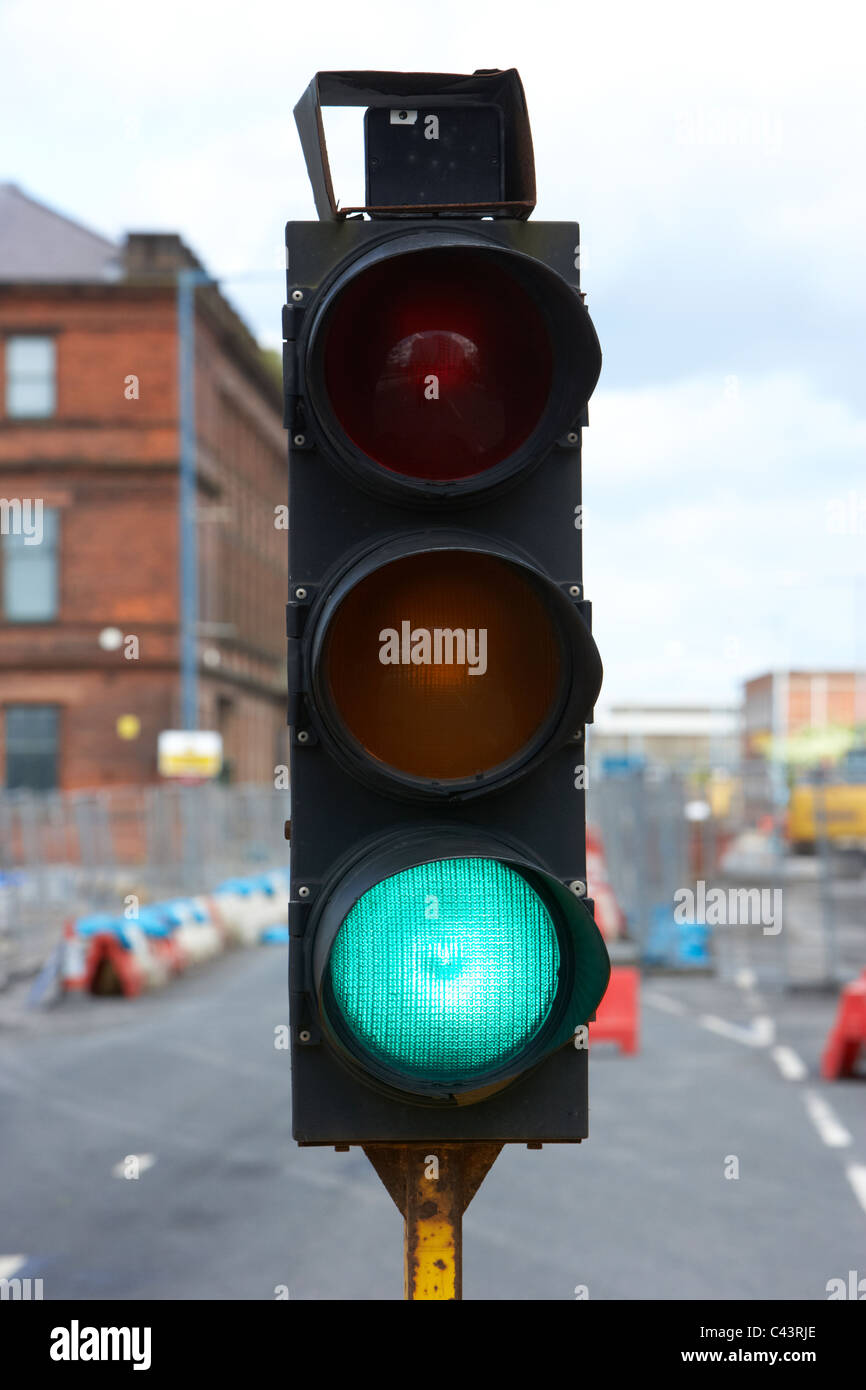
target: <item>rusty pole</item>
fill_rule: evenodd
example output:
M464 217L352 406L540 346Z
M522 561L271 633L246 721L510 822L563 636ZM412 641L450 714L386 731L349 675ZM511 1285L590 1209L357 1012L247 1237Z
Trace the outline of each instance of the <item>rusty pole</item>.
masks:
M408 1300L458 1300L462 1298L462 1171L461 1152L458 1147L443 1146L436 1152L410 1152L408 1156L406 1193L407 1199L404 1214L404 1298Z
M366 1145L363 1149L404 1217L404 1298L411 1301L462 1299L462 1215L502 1147L495 1143L434 1144Z

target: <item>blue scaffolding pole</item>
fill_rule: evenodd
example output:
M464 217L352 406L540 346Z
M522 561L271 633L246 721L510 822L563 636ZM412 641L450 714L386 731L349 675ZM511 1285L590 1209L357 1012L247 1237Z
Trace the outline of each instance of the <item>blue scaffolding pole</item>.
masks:
M195 393L195 291L197 286L214 282L203 270L184 268L177 272L178 338L178 383L180 439L179 505L181 722L185 730L196 730L198 723L197 658L198 593L196 450Z

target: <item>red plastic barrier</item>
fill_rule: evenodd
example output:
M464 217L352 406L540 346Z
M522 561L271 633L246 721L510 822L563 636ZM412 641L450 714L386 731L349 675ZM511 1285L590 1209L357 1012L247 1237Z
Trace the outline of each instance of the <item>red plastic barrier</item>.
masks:
M107 960L113 968L118 980L122 994L128 997L135 997L143 991L146 984L140 961L133 952L122 944L114 935L108 933L100 934L103 950L103 959Z
M859 978L842 989L836 1018L827 1038L821 1062L821 1075L828 1080L853 1074L858 1051L866 1041L866 969Z
M163 961L168 975L181 974L187 968L189 961L187 954L177 942L172 935L162 938L154 938L149 940L149 946L154 956Z
M598 832L588 826L586 836L588 896L595 902L595 921L606 940L613 940L625 935L626 921L608 877L606 858L602 842Z
M220 906L218 895L201 895L207 908L210 920L221 936L224 946L228 946L231 941L231 932L230 927Z
M639 991L640 977L639 970L632 966L614 966L612 970L608 989L597 1011L596 1021L590 1024L590 1043L601 1041L617 1042L624 1053L633 1054L639 1050Z
M101 968L105 962L112 967L122 994L128 997L135 997L143 991L146 981L139 958L110 932L98 932L86 937L77 936L73 923L67 923L64 933L66 940L63 974L63 988L68 991L97 992Z

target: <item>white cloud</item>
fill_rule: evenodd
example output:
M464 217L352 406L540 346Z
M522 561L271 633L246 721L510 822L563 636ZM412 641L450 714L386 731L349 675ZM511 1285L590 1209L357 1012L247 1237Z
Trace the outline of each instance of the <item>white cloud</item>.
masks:
M650 391L598 393L584 447L584 578L593 606L595 635L606 667L604 701L647 698L726 700L736 696L740 680L775 666L843 665L866 661L866 422L838 403L816 396L802 377L773 375L744 381L730 413L715 381L699 378Z
M667 494L671 482L678 487L677 498L684 500L711 487L715 493L736 495L745 484L751 492L776 488L780 506L791 492L826 497L831 486L861 478L866 457L866 420L844 403L818 395L812 383L802 374L771 371L757 377L734 374L700 375L676 383L637 390L605 390L604 375L590 406L591 427L584 439L584 473L588 489L605 496L625 483L642 485L640 495ZM621 493L623 506L630 506L634 492Z

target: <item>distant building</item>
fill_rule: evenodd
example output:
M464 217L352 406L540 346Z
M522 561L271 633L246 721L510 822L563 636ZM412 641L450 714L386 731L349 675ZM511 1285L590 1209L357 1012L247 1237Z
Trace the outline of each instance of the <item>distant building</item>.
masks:
M179 460L176 271L200 263L175 234L130 234L119 247L5 184L0 186L0 785L75 788L156 780L158 731L179 726ZM199 725L222 732L229 767L235 780L271 780L275 765L286 762L284 616L287 576L286 532L275 527L276 509L286 502L286 455L280 382L250 333L215 286L196 292L196 401L199 586Z
M748 759L764 757L769 739L774 736L782 738L808 728L820 729L830 725L850 726L866 722L866 671L787 671L767 673L746 682L744 688L743 727L743 756Z
M602 771L604 761L619 758L644 759L648 764L686 771L730 766L738 760L740 740L740 710L734 706L672 705L614 705L588 729L588 750L592 768Z

